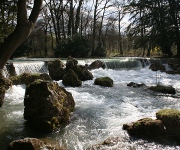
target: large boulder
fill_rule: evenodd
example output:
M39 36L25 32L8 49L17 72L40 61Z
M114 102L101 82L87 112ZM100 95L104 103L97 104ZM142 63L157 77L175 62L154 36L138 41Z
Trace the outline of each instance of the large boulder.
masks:
M158 70L162 71L166 71L166 69L164 65L158 62L155 62L151 64L149 68L150 69L153 71L158 71Z
M70 70L72 69L68 70L67 74L64 75L62 81L62 82L65 86L78 87L82 85L82 81L78 79L78 77L76 73L72 70Z
M66 64L66 68L67 70L75 68L77 66L78 62L75 58L69 56L67 59Z
M8 146L7 150L65 150L65 148L56 145L52 145L51 143L41 140L34 138L23 138L25 139L16 140L12 141Z
M27 120L27 124L28 124L38 129L46 131L51 131L69 122L70 114L74 109L75 105L74 98L73 100L72 94L67 91L62 87L60 87L57 83L50 81L36 80L36 81L30 84L26 89L24 101L24 107L25 105L24 112L24 119Z
M99 60L96 60L93 62L87 67L89 70L102 68L105 69L105 63L103 63L103 62Z
M65 65L62 61L57 59L58 60L53 61L49 61L48 64L49 75L50 75L52 79L58 81L58 80L62 80L62 78L66 73Z
M171 86L157 85L158 86L153 86L149 87L149 89L155 92L158 92L166 94L175 94L176 92L175 88L174 88Z
M13 76L9 78L13 83L14 85L25 84L26 86L38 79L46 80L48 81L52 81L51 77L49 75L45 73L41 74L36 74L24 73L22 74L17 76Z
M132 136L134 136L142 138L147 138L156 139L156 137L161 137L165 135L165 130L161 120L154 120L150 118L145 118L141 119L135 122L133 122L130 124L125 124L123 125L123 129L128 131L128 133Z
M169 109L162 109L156 113L156 120L154 120L150 118L144 118L132 123L128 124L124 124L123 127L124 130L128 130L126 131L132 136L143 138L149 138L153 140L164 141L169 141L167 140L178 142L179 144L180 140L180 112L179 110Z
M68 57L66 64L66 69L67 71L71 69L72 70L77 74L79 80L84 81L88 80L92 80L93 78L93 76L91 72L90 73L86 66L80 65L78 65L78 61L74 58L70 57Z
M96 78L94 82L95 85L105 86L108 87L112 87L113 85L113 80L111 78L107 77L99 77L101 78Z
M24 138L26 139L16 140L11 142L8 147L7 150L42 150L46 149L46 145L40 140L35 138Z
M81 81L92 80L93 79L93 75L92 74L85 66L79 65L75 67L72 69L75 73L76 73L78 77Z
M167 135L169 139L175 140L179 142L180 142L180 112L179 110L171 109L163 109L159 111L156 114L156 118L162 121L162 122L166 129Z

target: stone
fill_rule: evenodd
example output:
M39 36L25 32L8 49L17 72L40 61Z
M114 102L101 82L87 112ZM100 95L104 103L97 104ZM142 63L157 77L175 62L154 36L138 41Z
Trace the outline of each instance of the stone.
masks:
M102 143L93 145L92 146L87 148L86 150L112 150L110 149L117 150L135 150L135 148L136 147L132 146L131 141L126 138L114 136L115 137L110 137L103 141Z
M53 80L59 81L57 80L62 80L63 77L66 73L65 65L62 61L57 59L58 60L53 61L49 61L48 64L48 68L49 74Z
M11 142L8 147L7 150L43 150L47 147L46 146L41 140L34 138L24 138L26 139L16 140Z
M75 58L69 56L67 59L66 64L66 68L67 70L72 69L77 66L78 62Z
M179 110L171 109L161 109L163 110L159 110L156 114L156 120L154 120L150 118L144 118L132 123L123 125L123 128L125 131L126 129L129 134L129 135L141 138L150 139L156 141L172 141L180 143L180 112Z
M38 79L46 80L48 81L52 81L51 77L47 74L46 73L40 74L36 74L24 73L22 74L17 76L13 76L9 78L13 83L15 85L25 84L27 86L31 83Z
M146 85L142 83L140 84L132 82L131 82L127 84L127 86L134 87L134 88L141 87L145 86Z
M80 79L81 81L92 80L93 78L93 77L92 73L88 71L88 69L84 66L80 65L75 67L72 69L77 75L79 80Z
M88 70L86 66L80 65L78 65L78 61L74 58L70 57L68 57L66 64L66 69L67 71L72 70L75 72L79 80L84 81L88 80L92 80L93 78L93 77L92 73Z
M171 87L173 86L168 86L158 85L157 86L153 86L149 87L149 89L155 92L158 92L166 94L176 94L176 92L175 88Z
M73 98L71 93L67 91L62 87L61 87L55 82L50 81L36 80L28 86L26 88L24 103L25 108L24 109L24 119L27 120L27 124L31 126L40 130L46 131L48 132L58 128L68 123L69 121L70 115L72 111L73 111L75 106L75 102Z
M82 85L82 81L78 79L78 76L77 75L73 70L69 69L66 75L63 76L62 83L66 86L78 87Z
M87 68L90 70L102 68L105 69L105 63L103 63L103 62L99 60L96 60L89 65L88 66Z
M132 136L143 138L147 138L156 139L158 137L163 137L165 134L165 129L163 125L161 120L154 120L150 118L144 118L142 119L141 119L137 121L130 124L124 124L123 127L124 130L128 130L126 131Z
M94 82L95 85L105 86L108 87L112 87L113 85L113 80L111 78L107 77L99 77L101 78L96 78Z
M164 65L158 62L154 62L156 63L152 63L149 68L150 69L153 71L159 71L157 70L163 71L167 70L166 69Z
M180 112L179 110L171 109L163 109L159 111L156 114L156 118L161 120L165 127L166 128L167 136L169 139L174 140L180 142Z

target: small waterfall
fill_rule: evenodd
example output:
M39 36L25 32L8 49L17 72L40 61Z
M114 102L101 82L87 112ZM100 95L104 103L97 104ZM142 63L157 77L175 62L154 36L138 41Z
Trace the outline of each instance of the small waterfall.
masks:
M128 70L133 69L135 70L140 69L147 66L148 64L149 66L149 61L146 59L109 59L102 61L107 65L105 66L109 69L122 70Z
M9 71L12 70L8 68L8 65L6 65L6 68L7 72L11 75L19 75L25 73L48 73L48 69L45 62L41 61L30 61L32 62L24 61L24 62L22 61L20 62L13 62L14 70L15 68L15 73L13 74ZM4 76L6 77L10 76L8 75Z

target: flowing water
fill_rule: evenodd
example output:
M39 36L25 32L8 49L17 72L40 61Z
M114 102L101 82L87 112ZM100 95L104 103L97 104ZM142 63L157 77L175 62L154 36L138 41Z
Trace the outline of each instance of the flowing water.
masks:
M130 146L138 150L152 150L156 149L175 150L180 149L180 146L176 145L164 145L142 140L131 139L126 132L122 128L123 124L132 122L145 117L155 118L155 113L159 110L165 108L172 108L179 109L180 107L179 95L180 89L180 75L172 75L160 72L154 72L148 69L148 60L134 60L124 59L120 62L116 60L103 60L108 68L104 69L96 69L91 71L94 76L93 80L83 82L82 86L77 88L65 87L68 91L72 93L76 103L75 111L72 114L70 123L65 127L57 131L55 131L49 134L42 133L30 129L24 125L25 120L23 118L23 101L25 90L25 85L13 86L6 92L4 105L0 110L0 149L5 150L8 144L13 140L25 137L46 138L53 141L58 145L62 145L69 150L84 150L92 145L99 143L110 137L118 136L127 139L125 143L120 141L116 144L108 149L121 150L122 145L125 145L125 149ZM127 87L128 82L144 83L149 86L157 83L165 85L171 85L177 90L177 94L175 96L159 94L154 93L145 88L137 88ZM103 87L93 84L96 77L110 76L114 81L114 87ZM80 60L79 63L89 63L93 60ZM62 81L58 81L59 86L63 86ZM45 67L43 63L41 67Z

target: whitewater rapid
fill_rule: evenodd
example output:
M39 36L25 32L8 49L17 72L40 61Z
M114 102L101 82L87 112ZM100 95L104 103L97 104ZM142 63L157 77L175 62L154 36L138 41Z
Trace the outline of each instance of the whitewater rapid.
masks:
M57 144L65 146L69 150L84 150L94 144L100 143L109 137L117 136L122 137L129 138L128 134L122 128L123 124L132 122L145 117L155 118L155 113L159 110L165 108L172 108L179 109L180 107L179 95L180 87L180 75L172 75L161 72L153 72L147 67L136 70L123 70L101 69L91 70L94 77L93 80L84 81L81 87L74 88L70 87L65 87L73 96L76 103L75 111L72 114L70 124L60 130L47 135L45 135L33 132L25 127L23 116L23 101L25 90L25 85L13 86L6 92L4 105L0 110L0 118L2 118L0 122L0 147L7 147L7 143L15 139L21 138L26 136L30 137L45 138L53 139ZM158 94L150 91L146 88L138 88L126 87L129 82L143 83L149 86L159 84L172 86L177 89L177 94L175 96ZM158 144L141 140L131 141L131 145L137 149L164 149L171 150L180 149L180 146L171 146ZM103 77L107 76L112 78L114 82L114 87L102 87L94 84L94 81L98 77ZM63 86L61 79L58 83L61 86ZM116 150L118 146L111 148Z

